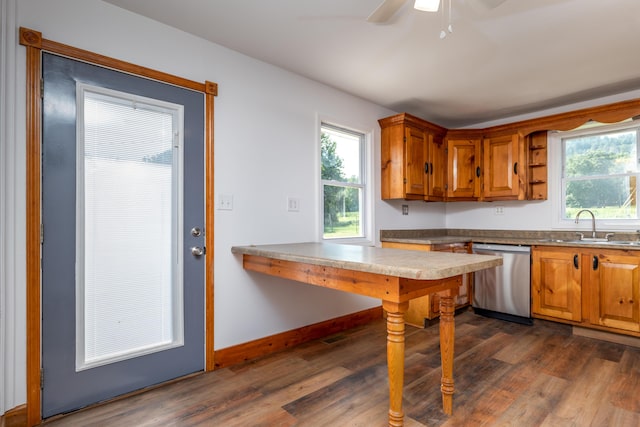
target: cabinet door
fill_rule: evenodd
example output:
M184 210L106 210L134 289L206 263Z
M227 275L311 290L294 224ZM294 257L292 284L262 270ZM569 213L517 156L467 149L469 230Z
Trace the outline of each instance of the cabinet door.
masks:
M601 251L590 253L583 258L590 263L582 268L589 268L589 284L591 292L591 304L590 323L597 325L632 331L640 332L640 256L625 253L621 251L614 253Z
M444 201L446 196L446 164L447 160L446 153L446 148L442 137L431 134L429 136L429 153L428 157L429 163L428 184L427 197L424 199L431 201Z
M401 199L405 199L405 157L404 153L405 143L405 127L401 124L392 124L381 127L381 196L382 200Z
M480 159L480 140L447 140L447 164L448 168L447 177L448 184L447 197L450 199L475 200L479 196L481 171L479 163Z
M519 194L519 185L518 172L526 173L526 168L519 164L520 140L519 136L516 134L483 139L483 183L483 197L486 198L498 197L503 199L508 198L517 199Z
M532 312L536 314L574 321L581 321L582 317L581 302L581 287L580 254L572 248L549 248L539 249L534 247L532 251Z
M427 193L426 180L427 154L428 144L426 131L408 126L405 129L405 192L408 199L412 197L422 199Z

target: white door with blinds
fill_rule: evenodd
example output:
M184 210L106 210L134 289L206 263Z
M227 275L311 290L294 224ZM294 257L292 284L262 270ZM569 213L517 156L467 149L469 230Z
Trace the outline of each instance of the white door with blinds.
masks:
M203 181L204 102L202 94L51 55L45 55L43 62L44 81L43 126L43 417L75 409L204 368L204 260L202 256L204 200Z

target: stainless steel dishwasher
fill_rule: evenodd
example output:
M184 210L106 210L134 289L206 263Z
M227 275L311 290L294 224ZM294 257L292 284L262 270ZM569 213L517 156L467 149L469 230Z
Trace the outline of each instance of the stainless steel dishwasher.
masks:
M472 305L476 314L529 325L533 324L531 313L530 269L531 263L529 246L502 245L496 244L479 244L473 243L473 253L499 256L503 257L503 265L475 272Z

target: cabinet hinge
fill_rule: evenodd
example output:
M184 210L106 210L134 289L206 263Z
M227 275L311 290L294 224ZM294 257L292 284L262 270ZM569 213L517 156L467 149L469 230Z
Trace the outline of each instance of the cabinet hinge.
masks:
M43 389L44 389L44 369L41 368L40 371L40 388Z
M43 98L44 96L44 79L41 78L40 81L40 97Z

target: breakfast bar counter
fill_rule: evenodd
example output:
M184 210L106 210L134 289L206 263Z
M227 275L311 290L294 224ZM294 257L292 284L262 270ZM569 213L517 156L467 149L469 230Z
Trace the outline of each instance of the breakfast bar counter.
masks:
M296 243L290 244L233 246L232 253L242 255L244 269L305 283L339 290L380 299L387 316L387 359L389 382L389 426L403 426L402 400L404 376L404 314L411 299L434 293L441 293L440 343L442 370L441 388L444 413L452 414L454 329L454 298L462 282L461 275L467 273L501 265L503 259L494 256L435 252L427 252L349 245L322 243Z

